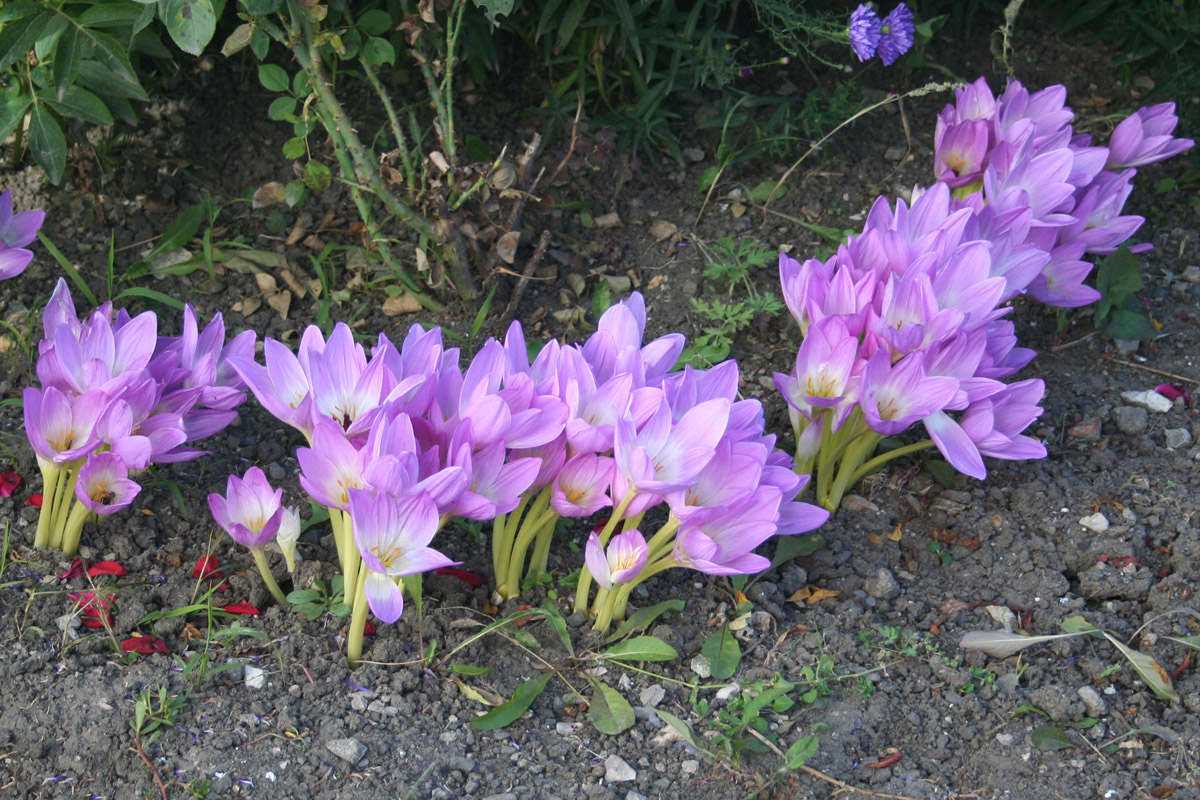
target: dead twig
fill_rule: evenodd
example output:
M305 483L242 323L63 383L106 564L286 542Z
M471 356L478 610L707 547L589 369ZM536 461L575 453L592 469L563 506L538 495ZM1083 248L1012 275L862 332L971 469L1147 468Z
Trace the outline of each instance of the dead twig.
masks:
M166 787L158 771L150 760L143 747L140 734L135 732L135 744L137 752L148 768L151 772L156 782L163 800L169 800Z
M1200 382L1195 379L1133 362L1122 360L1107 354L1106 359L1120 365L1142 370L1148 372L1177 380L1182 382L1195 384Z
M542 233L538 243L523 272L512 294L501 318L501 328L505 327L515 314L518 305L521 300L533 273L540 263L549 245L551 238L551 231L547 230Z

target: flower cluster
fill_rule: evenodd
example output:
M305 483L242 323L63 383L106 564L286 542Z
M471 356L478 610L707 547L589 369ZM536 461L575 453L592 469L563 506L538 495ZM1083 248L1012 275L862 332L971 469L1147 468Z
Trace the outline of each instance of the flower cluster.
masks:
M987 475L982 456L1020 460L1045 456L1044 446L1021 433L1041 412L1042 380L1002 383L1032 359L1034 352L1018 346L1005 302L1022 293L1058 306L1074 306L1094 301L1099 294L1082 283L1091 268L1084 253L1111 253L1143 222L1140 217L1120 216L1134 170L1121 168L1160 159L1190 147L1192 142L1169 137L1176 121L1167 106L1144 109L1119 126L1108 149L1072 134L1062 86L1031 94L1014 81L997 101L981 80L959 91L957 106L948 106L939 119L937 138L938 183L914 194L912 205L878 198L861 233L851 237L827 261L779 259L784 297L804 336L791 374L776 374L776 385L788 403L797 440L796 471L814 474L817 502L832 511L852 484L890 459L935 445L956 470L978 479ZM922 423L930 439L874 454L881 441Z
M34 544L56 547L71 555L77 549L82 528L89 514L110 515L127 507L141 489L129 476L153 464L190 460L204 454L188 445L224 429L236 416L234 409L246 399L240 379L228 366L230 356L253 354L255 334L247 331L226 344L220 313L201 331L193 308L185 307L181 336L159 337L155 313L148 311L133 317L107 303L81 321L65 282L60 279L43 313L44 339L40 342L37 372L42 388L26 388L23 397L26 432L44 478L44 497Z
M938 117L935 134L935 177L955 190L955 209L968 208L974 213L971 224L979 238L993 241L1010 250L1032 247L1045 253L1043 267L1025 286L1010 285L1007 297L1023 291L1041 302L1058 307L1086 306L1100 298L1097 290L1083 284L1093 267L1083 256L1111 254L1142 225L1144 218L1120 213L1133 188L1136 167L1158 162L1193 147L1194 142L1171 135L1178 121L1171 102L1143 108L1126 118L1114 129L1108 147L1093 146L1091 135L1075 135L1072 126L1073 113L1066 105L1066 88L1060 85L1032 93L1013 80L997 98L982 78L958 90L955 104L947 105ZM1149 249L1148 244L1130 249Z
M34 254L26 248L36 237L45 217L44 211L36 210L13 213L12 195L10 190L5 190L0 196L0 281L18 276L24 271L32 260Z
M877 55L885 65L889 66L912 47L914 40L913 13L902 1L882 21L873 8L865 4L859 5L851 16L848 32L851 47L860 62L864 62Z
M499 598L518 595L527 559L531 576L545 572L558 518L587 517L613 505L616 509L588 549L628 545L643 558L609 555L622 565L600 578L601 587L625 586L671 566L687 566L716 575L755 571L769 563L750 551L774 534L812 531L828 514L793 500L805 481L791 472L787 455L773 450L774 437L763 434L763 411L758 401L737 401L738 369L732 361L708 371L670 372L685 344L676 333L643 345L645 303L637 293L602 315L597 332L581 345L546 344L532 361L520 323L512 324L504 341L489 340L463 370L457 348L445 348L439 331L414 326L398 347L381 334L369 356L345 325L337 324L327 341L315 326L303 333L297 353L270 339L264 343L265 365L240 355L229 361L266 409L304 434L310 446L299 449L300 484L315 501L329 509L345 585L354 604L348 647L352 661L358 657L366 608L388 623L403 612L403 587L419 592L419 574L455 563L429 545L440 528L452 517L493 522L492 550ZM255 547L269 538L272 517L279 505L264 482L243 516L259 524ZM666 523L648 543L635 530L648 509L663 502L671 508ZM622 609L626 593L613 592L606 616L598 599L602 626ZM590 577L586 569L580 582L580 606L587 605ZM609 544L619 524L625 532Z

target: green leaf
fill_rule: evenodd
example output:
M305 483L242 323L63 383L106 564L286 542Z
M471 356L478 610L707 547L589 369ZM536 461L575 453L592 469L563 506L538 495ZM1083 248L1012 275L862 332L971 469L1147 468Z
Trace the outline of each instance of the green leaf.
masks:
M1031 740L1034 746L1041 750L1048 751L1056 751L1074 747L1063 729L1057 726L1043 725L1034 729L1031 734Z
M314 191L320 191L329 187L332 181L332 177L330 169L325 165L316 161L309 161L305 166L302 178L304 184L310 189Z
M1028 636L1002 630L996 631L974 631L964 634L959 645L967 651L979 651L996 658L1007 658L1030 646L1058 639L1079 635L1085 631L1075 631L1061 634Z
M92 306L99 305L96 295L74 266L43 232L39 231L37 235L39 241L55 260L85 297L89 300Z
M290 181L285 188L285 204L290 208L294 207L302 203L307 195L307 189L301 181Z
M689 725L678 717L671 713L661 709L654 709L658 716L682 737L686 741L703 752L708 753L710 752L703 746L703 742L697 738Z
M41 103L34 103L29 126L29 141L30 149L36 161L46 172L52 184L57 185L60 181L66 166L67 152L65 137L58 122L48 110Z
M614 633L607 637L606 642L616 641L634 632L646 629L664 614L673 611L682 611L685 607L685 600L673 598L645 608L640 609L623 622Z
M713 677L722 680L729 678L736 672L742 655L739 644L727 624L722 624L720 629L709 635L702 646L701 653L709 660Z
M809 556L825 547L826 543L823 537L818 534L810 534L806 535L792 535L778 537L775 554L771 562L771 568L775 568L795 558L803 556Z
M273 64L260 64L258 68L258 77L261 84L270 91L279 92L287 92L290 86L290 82L286 71L280 66Z
M475 6L483 9L490 23L494 26L498 26L497 15L506 15L510 14L514 6L515 0L474 0Z
M145 6L137 3L111 2L106 2L89 8L76 18L77 23L83 28L132 26L139 22L144 12Z
M109 35L93 29L80 27L79 33L83 50L83 58L97 62L100 66L126 83L134 86L141 95L133 99L149 100L141 85L124 48L116 39ZM116 90L105 90L115 94ZM80 68L82 73L83 65L81 61Z
M816 736L810 735L798 740L791 745L785 755L785 764L788 769L798 769L817 754L819 749L819 741Z
M486 713L471 720L472 727L482 730L495 730L507 726L522 716L536 698L545 688L553 674L548 672L538 677L525 682L518 686L510 700Z
M476 676L485 675L491 673L492 669L488 667L464 664L453 664L448 668L451 673L470 676Z
M1159 336L1159 331L1147 314L1120 309L1113 312L1111 321L1104 329L1107 334L1115 339L1128 339L1151 340Z
M1114 253L1106 257L1100 262L1096 275L1096 287L1102 298L1097 302L1094 314L1097 327L1101 326L1111 309L1119 307L1126 298L1142 288L1143 284L1137 262L1127 247L1121 247Z
M786 193L786 186L779 186L779 182L767 180L760 183L751 190L748 195L748 199L752 202L762 204L766 202L768 198L775 199L782 198Z
M145 91L135 79L131 79L114 72L98 61L85 60L80 63L77 81L104 99L108 96L147 102L149 98ZM119 116L114 108L114 116Z
M612 647L601 655L607 659L630 661L668 661L680 657L676 649L666 642L656 637L645 635L631 638Z
M541 644L537 638L530 632L521 630L517 630L512 633L514 639L521 645L529 649L541 649Z
M265 15L275 13L282 5L282 0L241 0L241 5L245 8L248 13L256 15Z
M32 100L28 95L5 96L0 102L0 142L6 140L22 122Z
M128 297L138 297L151 300L176 309L180 311L184 311L184 303L181 301L162 292L139 286L135 286L126 289L113 298L114 303Z
M1130 663L1142 679L1161 700L1179 701L1179 695L1173 688L1170 677L1166 671L1150 656L1132 649L1108 632L1104 630L1103 635L1115 646Z
M268 117L273 120L278 121L288 121L288 118L294 116L297 104L296 98L289 96L283 96L275 99L268 108Z
M1060 624L1060 628L1068 633L1100 633L1100 629L1089 622L1083 617L1079 615L1074 615L1063 620Z
M100 98L91 92L78 86L69 86L61 100L56 98L53 92L48 91L39 93L39 99L60 115L77 119L97 125L108 126L113 124L114 120L108 108Z
M1172 637L1170 636L1164 637L1170 640L1176 642L1192 649L1200 650L1200 635L1195 636L1185 637Z
M42 12L19 18L5 23L0 30L0 73L4 72L11 66L26 55L54 15L49 11Z
M594 690L589 705L588 717L599 732L609 735L616 735L632 727L636 721L633 709L627 700L615 689L595 679L590 679Z
M77 76L82 51L78 29L73 26L68 26L60 37L54 54L53 75L56 99L62 101Z
M205 214L204 203L189 207L179 214L165 229L160 240L147 257L151 258L159 254L184 247L197 233L204 220Z
M555 606L553 601L547 599L542 606L542 610L546 612L546 618L548 622L554 630L566 650L572 655L574 655L574 650L568 631L566 622L559 609Z
M392 27L391 17L387 12L380 9L371 9L361 14L357 20L357 27L370 36L381 36L389 32Z
M254 26L248 23L244 23L240 25L228 36L221 49L221 54L226 57L232 56L246 47L251 43L254 32Z
M285 157L293 160L301 158L305 154L306 150L305 140L299 137L295 137L285 141L282 150Z
M286 595L287 602L294 604L302 604L312 602L320 599L322 595L320 591L313 589L297 590L290 592Z
M377 68L385 64L394 65L396 57L395 50L388 40L378 37L372 37L365 42L360 53L361 59L370 66Z
M256 24L250 42L250 47L255 56L261 61L265 59L268 53L270 42L270 38L266 31L265 26Z

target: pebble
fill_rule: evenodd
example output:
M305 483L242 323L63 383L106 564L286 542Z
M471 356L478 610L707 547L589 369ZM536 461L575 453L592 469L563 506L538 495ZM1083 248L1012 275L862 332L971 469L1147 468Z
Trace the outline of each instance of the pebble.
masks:
M596 217L594 221L597 228L602 229L608 229L620 227L622 224L619 214L616 212L610 212Z
M342 738L328 741L325 747L333 754L351 764L356 764L364 758L367 752L367 747L355 738Z
M708 658L702 655L697 655L690 661L690 667L693 672L703 679L709 678L712 673L711 668L711 664Z
M878 568L875 573L864 581L863 587L869 596L878 599L888 599L899 593L900 587L892 572L886 568Z
M884 159L890 161L900 161L907 154L907 147L896 145L886 149L884 153Z
M1120 432L1129 435L1136 435L1145 431L1148 424L1148 412L1143 408L1137 408L1130 406L1119 406L1112 411L1112 419Z
M657 706L665 697L666 692L664 687L660 684L653 684L643 689L639 695L639 700L641 705L653 708Z
M1090 717L1097 718L1104 716L1108 710L1107 702L1104 700L1096 689L1090 686L1082 686L1077 689L1077 693L1084 705L1087 713Z
M1004 733L998 733L995 738L1001 744L1006 746L1011 745L1014 741L1014 737L1012 734Z
M699 162L705 160L705 153L703 149L697 148L685 148L681 151L686 159L691 162Z
M1187 266L1182 274L1183 280L1195 284L1200 284L1200 266L1195 265Z
M725 703L740 693L741 686L737 684L730 684L718 690L715 697L718 703Z
M646 796L635 791L630 791L625 795L625 800L649 800Z
M1093 416L1086 419L1067 430L1070 437L1086 441L1095 441L1099 440L1101 433L1101 418Z
M878 505L858 495L852 494L847 494L842 498L841 508L850 511L879 511Z
M605 781L609 783L635 781L637 776L636 771L624 760L620 757L614 754L607 757L604 762L605 768Z
M244 683L248 689L262 689L265 685L265 670L251 665L246 665L243 670L244 678Z
M478 764L475 759L468 756L456 755L449 758L442 766L442 771L452 771L456 770L465 774L473 772L478 768Z
M1171 410L1173 404L1171 400L1153 390L1129 391L1121 393L1121 400L1130 405L1142 408L1158 413L1165 413Z
M1190 432L1187 428L1172 428L1165 430L1165 445L1168 450L1175 450L1186 446L1192 443L1192 436Z
M685 774L695 774L699 769L699 761L694 759L688 759L681 762L680 767L681 771Z
M569 736L578 734L583 727L582 723L558 722L556 725L556 731L559 736Z
M1099 533L1105 532L1109 529L1110 525L1109 521L1104 514L1098 512L1084 517L1079 520L1079 524L1089 530Z

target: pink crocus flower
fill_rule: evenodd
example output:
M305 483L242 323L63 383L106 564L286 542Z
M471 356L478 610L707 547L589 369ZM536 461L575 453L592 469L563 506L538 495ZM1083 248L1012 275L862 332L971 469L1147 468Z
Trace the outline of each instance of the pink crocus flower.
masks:
M1142 108L1117 125L1110 138L1108 159L1105 165L1106 169L1115 170L1146 165L1164 160L1194 147L1194 140L1178 138L1171 135L1178 123L1174 102L1169 102Z
M555 512L564 517L584 517L589 516L612 504L607 492L615 466L613 459L593 453L583 453L568 460L560 471L551 489L551 506Z
M594 580L602 589L611 590L613 586L629 583L636 579L645 565L649 555L649 548L641 532L635 529L631 529L611 537L606 550L601 544L598 534L594 531L590 533L585 549L585 563Z
M33 259L33 253L25 247L35 239L44 220L45 211L35 210L13 213L12 194L10 190L5 190L0 196L0 280L9 279L21 274Z
M228 477L226 496L215 493L208 494L208 503L214 520L238 543L250 548L262 548L275 537L283 517L282 489L272 489L265 475L259 467L251 467L242 479L233 474Z
M75 498L91 512L104 516L116 513L128 507L140 491L141 486L128 478L128 469L116 453L106 452L91 455L81 468L75 488Z
M923 354L915 353L892 365L886 352L881 350L873 356L864 373L861 404L867 424L876 432L885 435L899 434L916 421L944 408L954 398L960 381L947 376L926 376L922 361Z
M459 564L438 551L428 546L439 527L438 509L426 492L417 492L398 499L385 494L373 496L368 492L354 489L351 493L350 507L354 530L354 539L368 572L363 584L368 604L372 613L385 623L393 623L403 614L403 593L395 581L395 577L422 573Z
M111 402L111 398L103 392L90 392L72 398L50 385L43 390L28 388L23 391L23 404L26 433L41 465L52 463L65 464L83 457L101 445L97 430L98 423Z

